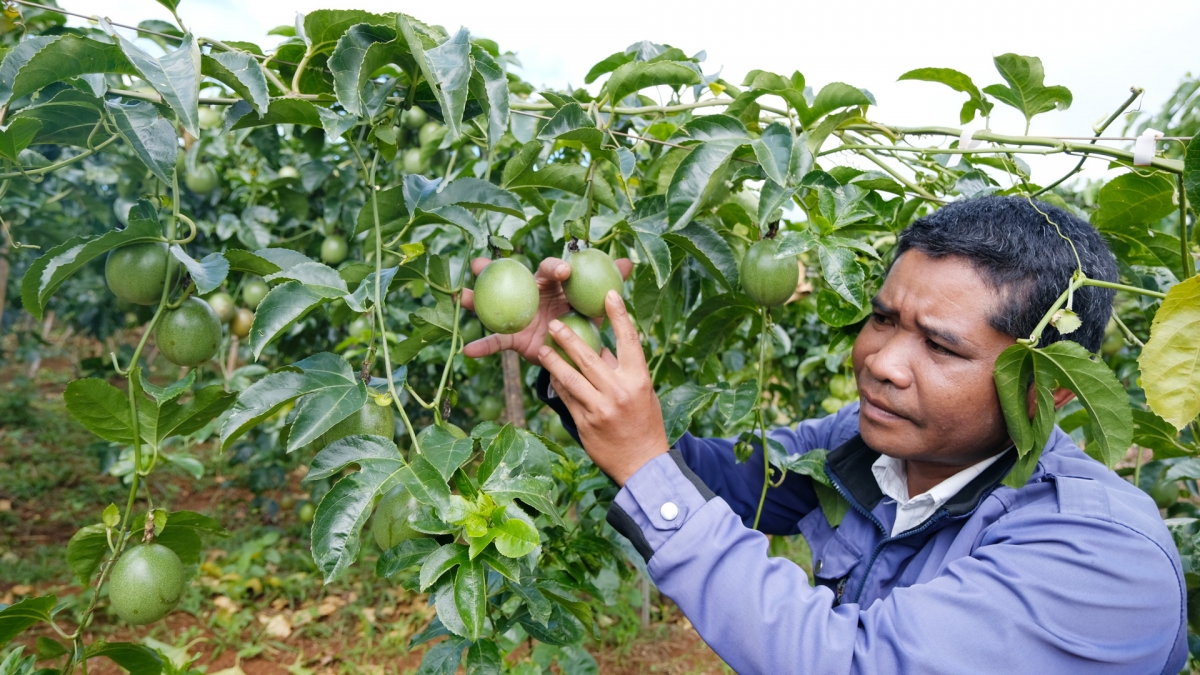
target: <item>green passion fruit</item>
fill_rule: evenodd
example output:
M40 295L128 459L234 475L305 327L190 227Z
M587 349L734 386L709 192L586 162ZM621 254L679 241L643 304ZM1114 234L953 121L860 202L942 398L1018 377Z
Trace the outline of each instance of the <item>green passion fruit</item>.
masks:
M219 180L216 169L210 165L206 164L201 164L188 171L185 176L185 183L189 190L198 194L207 194L213 191L217 187Z
M404 112L402 120L405 127L411 130L419 130L429 120L427 115L421 108L415 107Z
M538 288L532 273L517 261L506 258L493 261L483 271L475 283L474 292L475 311L482 324L493 332L508 334L519 332L530 324L536 316L539 302Z
M404 153L402 161L404 173L409 174L417 174L422 173L425 165L424 160L419 149L414 148L408 150Z
M567 300L576 311L588 317L605 317L605 298L609 290L615 290L620 294L623 284L621 273L612 259L608 254L598 249L585 249L569 255L567 261L571 267L571 275L562 284Z
M499 418L505 409L504 403L498 397L489 396L480 401L477 411L480 418L489 421L493 421Z
M209 106L200 106L198 111L199 113L199 126L203 129L212 129L221 125L223 120L222 114Z
M600 332L591 320L577 313L573 312L562 316L558 319L579 336L585 344L598 354L602 348ZM571 367L577 367L576 363L568 355L562 347L558 345L551 334L547 332L544 343L553 348Z
M109 583L109 597L113 608L121 619L133 625L143 625L162 619L176 606L185 588L184 569L179 557L170 549L157 543L137 545L127 550L113 566Z
M440 143L444 137L446 132L444 126L435 121L430 121L421 126L418 136L419 143L422 147Z
M114 249L107 257L105 267L105 278L110 291L119 299L133 304L144 305L157 305L161 299L168 271L169 254L167 244L162 242L133 244Z
M192 367L202 364L215 356L218 350L221 338L221 322L212 307L202 300L192 297L185 300L178 308L165 311L159 320L154 332L156 343L161 354L170 362L179 366Z
M336 441L349 436L366 434L382 436L391 440L395 434L394 413L391 405L381 406L376 403L373 397L368 397L367 401L359 410L342 420L326 431L322 438L324 445L329 445Z
M469 343L482 338L482 324L476 319L469 319L465 321L460 329L460 333L463 343Z
M236 305L232 296L225 292L218 292L210 295L205 299L216 313L220 321L224 324L232 321L236 313Z
M288 179L300 178L299 172L295 167L288 165L290 166L284 166L280 168L277 174L279 178Z
M321 261L328 265L335 265L341 262L346 258L348 251L348 246L345 238L339 235L332 235L325 238L321 246L320 255Z
M249 334L253 324L254 314L251 310L244 308L238 308L230 326L231 333L239 338L246 338Z
M311 501L305 501L298 509L297 515L300 522L307 524L313 522L315 515L315 507Z
M419 503L409 492L404 485L397 485L382 498L377 506L373 517L371 530L376 542L381 549L388 550L406 540L426 536L409 526L408 516L419 508Z
M242 292L242 298L245 306L254 311L266 296L270 290L266 283L258 279L254 279L245 283Z
M799 270L796 257L775 258L779 245L777 241L772 239L764 239L753 244L744 256L740 273L741 284L745 293L758 304L769 307L777 306L783 304L795 293L799 279Z

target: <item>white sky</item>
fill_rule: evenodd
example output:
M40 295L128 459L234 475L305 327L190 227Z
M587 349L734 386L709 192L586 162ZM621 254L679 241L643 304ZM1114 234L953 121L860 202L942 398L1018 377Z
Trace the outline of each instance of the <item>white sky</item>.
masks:
M869 89L879 101L870 118L892 124L958 126L958 111L966 96L936 83L896 82L898 75L917 67L951 67L970 75L979 87L1002 81L991 62L992 55L1011 52L1042 57L1049 85L1066 85L1075 97L1068 111L1047 113L1035 119L1031 133L1053 135L1090 135L1093 122L1109 114L1135 84L1147 89L1142 108L1155 112L1185 73L1200 68L1194 33L1200 25L1200 3L1195 0L1074 0L1012 0L986 3L957 0L756 3L692 2L587 3L558 0L454 0L401 6L390 0L182 0L179 13L194 33L218 39L250 40L267 47L281 39L265 33L273 26L293 22L295 12L326 8L357 8L380 12L401 10L454 31L461 25L517 53L525 67L518 72L534 85L579 86L591 64L642 39L671 44L690 54L707 50L706 73L723 67L724 78L739 85L745 72L756 67L787 75L798 68L815 89L833 80ZM169 12L152 0L58 0L62 8L132 25L149 18L170 19ZM1026 155L1036 182L1048 183L1078 160ZM1025 122L1018 112L998 103L991 129L1020 135ZM1091 175L1102 175L1105 163L1096 159ZM1121 131L1122 120L1110 127L1109 135Z

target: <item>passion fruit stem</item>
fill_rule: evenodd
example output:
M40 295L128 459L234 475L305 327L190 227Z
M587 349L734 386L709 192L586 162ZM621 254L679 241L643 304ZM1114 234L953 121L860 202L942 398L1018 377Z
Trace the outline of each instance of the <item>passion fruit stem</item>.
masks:
M771 484L767 434L763 410L764 403L762 397L764 387L766 364L766 348L769 331L770 314L768 307L760 307L761 323L760 335L757 389L756 402L758 406L756 410L755 419L760 435L764 469L764 481L752 529L757 529L764 506L768 488Z

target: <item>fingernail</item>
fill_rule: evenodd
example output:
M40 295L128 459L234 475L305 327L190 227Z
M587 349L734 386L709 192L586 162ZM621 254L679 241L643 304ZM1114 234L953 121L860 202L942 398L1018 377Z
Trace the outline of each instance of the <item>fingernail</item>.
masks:
M610 290L606 295L606 300L613 301L619 301L619 295L616 290Z
M548 356L552 350L547 346L543 345L539 350L539 356L542 357Z
M557 332L564 328L564 324L560 321L554 318L549 324L549 329L552 331Z
M558 265L555 272L562 274L569 273L570 269L569 265L564 263Z

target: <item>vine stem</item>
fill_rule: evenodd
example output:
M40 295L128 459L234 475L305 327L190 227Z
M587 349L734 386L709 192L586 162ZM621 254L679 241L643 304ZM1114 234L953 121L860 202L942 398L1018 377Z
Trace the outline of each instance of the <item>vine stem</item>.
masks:
M91 148L69 158L42 168L29 170L19 170L14 172L0 173L0 180L19 177L37 176L48 173L81 160L97 152L117 140L120 136L114 135L92 148Z
M757 399L759 406L756 412L756 423L760 431L764 470L764 482L756 512L752 529L758 528L770 482L770 469L767 434L763 410L764 403L762 399L765 381L766 355L766 347L768 336L769 310L765 307L760 308L761 320L758 370Z
M1177 176L1178 190L1180 238L1182 270L1185 278L1189 278L1195 274L1194 262L1190 250L1187 229L1187 210L1188 204L1184 181L1184 176L1182 173Z
M1137 98L1145 91L1141 87L1131 87L1131 95L1107 118L1099 125L1093 128L1095 135L1090 144L1094 145L1102 137L1103 133ZM1030 197L1036 197L1051 190L1061 184L1081 170L1087 160L1087 156L1083 156L1073 169L1052 183L1033 193Z
M381 277L382 267L382 232L377 197L378 190L375 181L375 169L378 164L378 150L376 150L370 169L365 163L355 143L347 138L347 143L353 152L367 180L367 186L371 196L372 211L374 222L375 244L375 301L373 310L379 326L381 349L384 358L385 372L389 392L400 415L411 440L413 448L417 453L421 453L415 430L400 400L393 378L387 341L387 333L384 321Z

